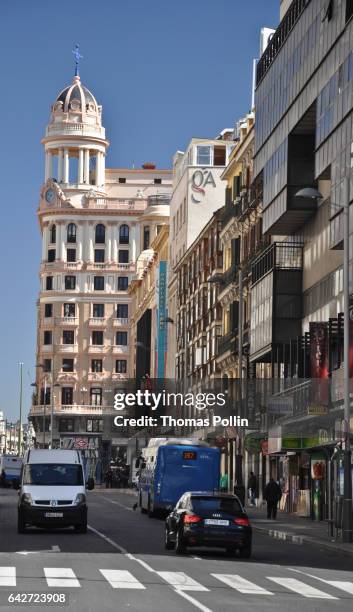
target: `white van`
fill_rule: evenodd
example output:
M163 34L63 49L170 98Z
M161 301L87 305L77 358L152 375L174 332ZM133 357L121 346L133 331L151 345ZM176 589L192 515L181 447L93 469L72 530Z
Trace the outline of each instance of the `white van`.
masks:
M22 465L22 458L17 456L8 454L5 454L0 457L0 482L1 486L5 486L9 484L17 485L20 480L21 471Z
M87 533L87 514L86 491L94 488L94 480L89 478L85 486L83 465L80 452L72 450L28 450L24 456L22 475L20 485L18 511L18 532L23 534L28 524L40 527L63 527L74 526L75 530L81 533Z

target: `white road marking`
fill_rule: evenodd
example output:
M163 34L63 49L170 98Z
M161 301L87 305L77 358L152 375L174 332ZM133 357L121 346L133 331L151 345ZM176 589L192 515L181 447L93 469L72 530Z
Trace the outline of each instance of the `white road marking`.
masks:
M16 568L12 566L4 566L0 567L0 586L16 586Z
M193 597L184 591L179 589L176 589L176 593L182 597L187 600L192 604L203 612L211 612L213 611L202 604L202 603L198 601Z
M101 569L99 570L106 579L114 589L145 589L146 587L135 578L129 571L123 570L107 570Z
M129 511L134 511L133 508L126 506L123 504L114 500L108 499L110 498L104 497L103 496L101 497L110 503L118 506Z
M56 568L51 567L49 568L44 568L44 571L48 586L53 587L80 587L80 584L73 571L71 568Z
M88 525L88 529L95 533L97 535L104 539L106 541L112 546L117 549L123 554L127 554L127 550L118 544L107 536L90 525Z
M329 599L333 600L337 598L311 586L301 581L291 578L267 577L267 579L272 581L282 586L307 598Z
M128 553L127 552L126 557L138 563L148 571L151 572L156 573L156 569L155 571L149 564L144 561L133 556L132 554Z
M336 588L344 591L350 594L353 594L353 583L348 581L334 581L328 580L324 582Z
M158 571L157 574L177 590L188 591L209 591L209 589L205 587L193 579L188 576L183 572L172 572Z
M353 594L353 583L348 581L341 581L327 580L320 577L318 577L307 572L303 572L303 571L292 568L286 568L289 570L294 572L299 573L317 580L324 583L332 586L336 588L344 591L350 594Z
M26 555L31 554L36 554L51 553L56 552L54 553L61 552L59 547L58 545L54 545L50 548L52 549L45 550L31 551L25 551L27 550L22 551L18 551L16 554Z
M238 575L224 574L211 574L212 576L236 590L243 594L264 595L272 595L274 594L259 586L245 579Z

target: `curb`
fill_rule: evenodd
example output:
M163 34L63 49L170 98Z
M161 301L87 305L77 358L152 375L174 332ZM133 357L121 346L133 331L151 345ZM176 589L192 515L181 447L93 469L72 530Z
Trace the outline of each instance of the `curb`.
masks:
M316 546L322 547L334 552L346 555L352 557L353 555L353 544L352 546L352 550L343 549L338 546L334 543L323 541L313 538L309 536L305 536L293 534L289 532L265 528L257 526L256 524L252 522L252 528L257 531L265 533L269 536L282 541L286 541L297 545L310 544Z

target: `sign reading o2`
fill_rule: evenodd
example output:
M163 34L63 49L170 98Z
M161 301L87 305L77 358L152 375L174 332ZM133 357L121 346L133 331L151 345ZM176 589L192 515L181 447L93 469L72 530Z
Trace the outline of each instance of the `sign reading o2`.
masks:
M191 194L191 201L196 204L201 203L202 199L198 199L194 194L196 194L202 197L205 195L205 187L210 184L213 188L217 187L211 171L206 169L200 169L195 171L192 175L191 180L191 188L194 193Z

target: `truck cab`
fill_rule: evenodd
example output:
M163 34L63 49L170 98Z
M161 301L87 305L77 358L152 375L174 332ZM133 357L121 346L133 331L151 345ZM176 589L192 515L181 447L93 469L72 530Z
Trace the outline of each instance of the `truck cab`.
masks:
M87 508L86 491L94 488L93 479L89 479L85 483L84 468L81 453L75 450L36 450L28 450L24 458L19 491L18 514L18 533L24 533L28 525L39 527L66 527L73 526L79 533L87 533Z

